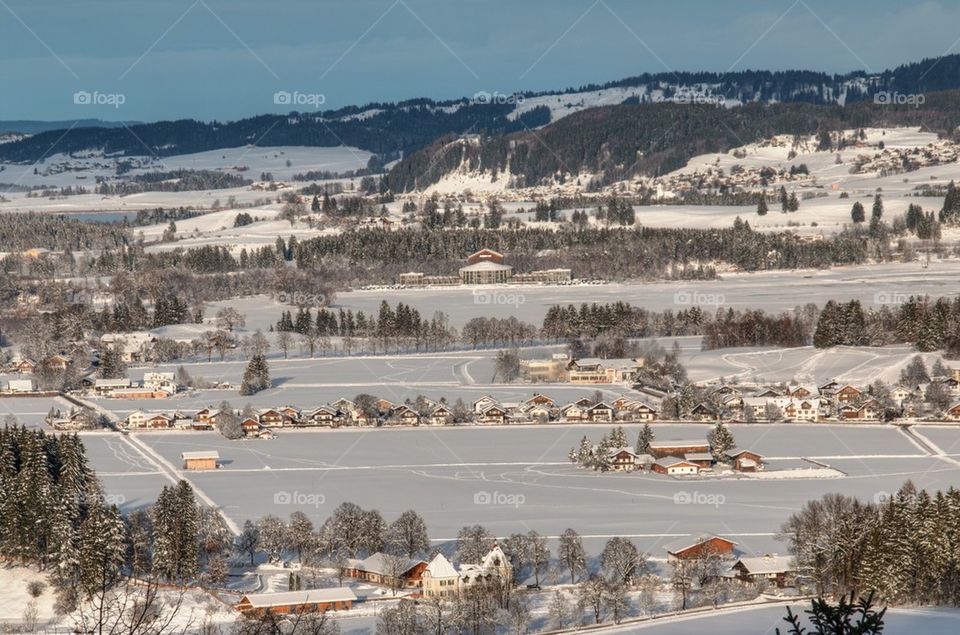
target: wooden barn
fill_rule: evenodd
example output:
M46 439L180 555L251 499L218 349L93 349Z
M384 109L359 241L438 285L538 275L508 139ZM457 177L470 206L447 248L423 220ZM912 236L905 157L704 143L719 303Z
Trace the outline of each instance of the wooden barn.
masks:
M213 470L218 468L219 455L217 451L190 451L181 453L184 470Z
M281 615L297 613L320 612L325 612L329 610L349 610L357 600L355 593L349 588L327 588L301 591L294 591L271 593L253 593L244 595L234 608L248 616L261 617L268 614Z

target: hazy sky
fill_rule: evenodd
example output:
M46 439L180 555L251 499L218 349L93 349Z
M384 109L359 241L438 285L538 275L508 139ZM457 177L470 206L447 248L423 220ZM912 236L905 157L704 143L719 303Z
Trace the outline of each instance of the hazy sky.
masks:
M803 69L842 72L857 69L876 70L960 50L960 2L943 0L911 3L895 0L493 0L111 0L0 0L0 119L61 119L86 118L153 120L188 117L227 120L259 113L324 108L416 97L453 98L485 91L543 90L611 80L658 70ZM273 103L275 91L299 92L299 107ZM90 103L74 104L77 91L90 92Z

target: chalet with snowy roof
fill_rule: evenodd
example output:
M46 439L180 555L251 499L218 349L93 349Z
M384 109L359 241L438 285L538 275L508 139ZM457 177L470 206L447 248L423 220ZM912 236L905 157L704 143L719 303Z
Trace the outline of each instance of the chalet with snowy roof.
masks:
M240 601L234 607L248 617L263 617L267 615L292 615L340 610L349 610L357 600L355 593L348 587L335 587L330 588L270 593L249 593L242 596Z
M495 404L485 407L480 413L477 419L478 423L497 425L501 425L505 423L507 412L502 406Z
M389 412L397 405L392 402L383 398L379 398L375 401L374 406L378 411L383 412Z
M692 408L688 416L689 419L694 421L709 422L719 420L719 413L713 405L706 403L700 403Z
M444 404L437 404L430 413L429 418L429 423L432 425L448 425L453 423L453 411Z
M840 417L845 420L864 421L877 421L881 418L882 410L880 406L876 401L869 399L858 405L846 405L840 408Z
M852 403L858 400L862 394L861 390L851 385L844 385L835 392L834 395L835 400L839 403L846 404Z
M794 585L797 573L797 568L795 560L792 556L768 555L759 556L741 557L731 567L732 574L741 581L755 584L760 583L772 584L778 588L784 588Z
M656 458L660 458L670 456L682 456L689 453L702 453L709 452L709 445L706 441L690 440L655 440L650 443L650 454Z
M674 456L658 457L651 465L651 470L654 472L671 476L690 476L699 474L701 468L696 464Z
M22 374L33 374L38 366L36 361L27 357L22 357L11 364L10 368L12 372Z
M798 385L791 388L788 393L788 396L796 399L803 399L815 397L818 392L813 386Z
M723 537L712 535L704 535L694 539L685 539L677 541L667 546L668 562L691 560L709 556L729 557L733 555L737 543Z
M322 405L310 412L306 419L306 423L310 425L321 426L333 426L338 416L338 410L332 406L328 405Z
M365 559L349 559L342 568L343 576L361 580L374 584L387 586L391 588L402 588L413 589L421 587L421 575L429 564L423 560L392 556L378 551Z
M533 405L545 406L549 408L553 408L555 404L554 400L542 394L538 393L534 393L532 397L526 400L525 403L532 406Z
M755 394L754 397L761 398L777 398L782 396L780 391L772 387L768 387L760 391Z
M749 450L738 450L726 454L727 460L731 462L735 470L742 472L754 472L763 468L763 456L756 452Z
M618 411L618 415L624 413L623 419L627 419L633 421L648 422L655 421L659 414L659 409L642 400L634 400L624 404L622 411Z
M587 411L587 419L593 423L608 423L613 421L615 412L614 408L608 404L601 402L590 407Z
M479 414L486 408L492 405L497 405L500 403L495 399L489 395L485 395L480 398L474 401L472 405L472 409L474 413Z
M132 381L128 378L97 378L94 382L94 392L99 395L108 395L119 389L130 389L132 386Z
M525 415L531 420L542 423L549 421L552 417L553 412L552 408L544 404L533 404L527 406L524 411Z
M41 365L52 370L64 371L69 367L72 362L71 358L60 354L53 354L42 360Z
M418 412L406 405L400 405L391 412L390 419L395 422L404 425L419 425L420 421L420 416Z
M194 414L193 418L194 424L208 425L212 428L216 421L216 418L219 413L219 411L215 409L207 407L199 410Z
M491 549L484 557L480 563L464 563L459 567L461 589L482 584L486 584L497 581L512 581L512 565L498 544L495 543Z
M241 421L240 425L245 437L254 437L258 436L261 430L261 426L258 420L253 417L246 417Z
M835 380L831 380L823 384L818 387L818 391L821 395L829 397L833 397L835 394L842 386L839 382Z
M637 454L630 448L625 447L623 448L615 449L610 452L610 465L612 470L617 471L633 471L637 466Z
M575 403L564 405L560 410L560 417L564 420L570 422L578 422L584 420L586 416L585 408Z
M270 409L261 410L258 414L258 418L261 425L265 427L285 427L293 425L295 421L291 416L278 409L268 408Z
M947 419L953 421L960 421L960 402L958 402L948 408L945 414Z

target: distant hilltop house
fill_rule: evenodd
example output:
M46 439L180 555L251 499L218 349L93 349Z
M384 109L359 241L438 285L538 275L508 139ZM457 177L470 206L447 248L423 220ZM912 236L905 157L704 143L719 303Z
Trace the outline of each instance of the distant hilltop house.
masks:
M447 275L428 276L421 272L411 272L400 274L398 283L404 286L445 286L468 285L508 284L563 283L572 281L572 270L562 268L519 273L514 273L513 267L505 263L504 255L491 249L485 248L467 256L467 265L460 268L457 276Z
M121 358L125 363L144 361L150 348L156 341L156 337L148 332L130 332L128 333L106 333L100 339L102 346L114 346L119 350Z

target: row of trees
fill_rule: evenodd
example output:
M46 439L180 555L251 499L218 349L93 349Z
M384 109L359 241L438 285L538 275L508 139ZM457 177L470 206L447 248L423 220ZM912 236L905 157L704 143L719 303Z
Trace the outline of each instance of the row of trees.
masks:
M893 343L909 343L915 345L919 351L931 351L945 349L950 356L960 355L960 299L939 298L933 302L926 296L904 296L898 293L878 294L879 309L864 310L860 302L855 300L845 303L828 301L818 316L812 342L818 349L839 345L859 346L864 345L881 345Z

